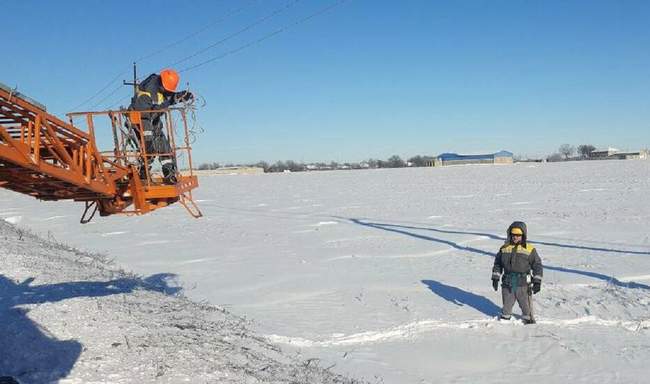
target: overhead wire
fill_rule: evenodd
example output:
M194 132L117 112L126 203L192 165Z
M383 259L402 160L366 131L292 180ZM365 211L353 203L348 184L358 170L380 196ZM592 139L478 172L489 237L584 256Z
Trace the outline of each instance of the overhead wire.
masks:
M337 0L304 17L264 35L256 39L204 61L182 69L178 71L179 73L186 72L196 69L213 62L238 53L246 49L257 45L271 38L321 15L326 13L343 4L350 0ZM200 124L196 115L198 109L197 104L197 100L201 100L200 108L204 107L206 103L204 98L197 94L194 99L188 102L184 102L180 107L186 114L189 125L188 132L187 142L190 146L195 143L197 136L204 132L204 128ZM209 46L200 50L193 54L176 62L170 66L186 61L250 29L255 26L260 24L296 4L299 0L294 0L284 7L258 20L244 28ZM102 103L121 89L122 89L122 84L112 91L95 105L102 104ZM110 109L128 99L128 97L121 97L115 103L111 104ZM182 151L178 160L181 161L185 158Z
M204 32L218 24L244 11L248 7L255 3L259 2L259 0L250 0L244 4L244 5L233 10L222 17L211 22L178 40L166 45L140 57L135 60L135 62L139 62L144 61L184 42ZM73 111L87 104L101 94L107 89L116 81L121 77L128 73L131 67L127 66L100 89L82 102L71 109ZM114 90L105 97L93 105L92 110L95 106L99 105L118 91Z
M251 47L259 44L297 26L326 13L342 5L351 0L337 0L319 9L312 13L289 24L283 26L254 40L248 42L221 54L193 65L178 70L179 73L189 72L200 67L240 52ZM233 37L234 34L241 34L241 31L249 30L252 26L261 24L262 20L266 21L270 18L269 16L277 14L278 10L284 10L301 0L292 0L294 1L281 8L277 9L260 19L238 31L221 40L186 57L166 67L172 67L176 64L186 61L190 58L194 57L217 45L222 43ZM111 104L111 107L127 99L128 97L122 97L115 103ZM118 90L116 89L112 94Z
M81 107L85 105L102 93L116 81L125 74L128 73L128 68L118 74L113 78L104 86L101 89L85 100L71 109L72 111L76 111L77 110ZM100 104L106 99L102 99L101 101L94 105ZM114 94L114 92L113 91L110 95Z
M301 1L302 0L293 0L283 6L275 9L271 12L244 27L239 30L228 35L222 39L199 50L170 64L168 67L174 67L179 64L189 60L219 45L224 43L261 24L283 13Z
M109 93L103 98L93 105L90 109L93 110L97 107L101 105L103 105L101 104L120 90L123 89L123 84L120 84Z
M213 43L198 50L189 55L178 60L158 70L157 72L165 68L173 67L191 59L248 31L257 26L281 14L294 6L302 0L292 0L281 7L276 8L269 13L238 30ZM121 85L94 105L92 108L100 105L118 91ZM199 33L194 32L192 35L165 46L166 49L179 44ZM109 109L126 99L126 97L122 97L116 102L109 104ZM146 59L154 55L150 54L142 57L140 60ZM160 49L155 53L160 53L164 49ZM120 73L117 77L123 75L126 71ZM203 31L207 29L205 27L200 30ZM107 84L110 85L114 80Z
M228 13L221 18L214 21L206 25L200 29L182 38L159 49L149 54L143 56L135 60L137 62L143 61L163 52L168 49L176 46L204 32L213 27L217 24L222 22L235 15L240 13L244 10L249 6L259 1L260 0L249 0L245 5L234 10Z
M299 25L323 14L328 12L337 7L349 1L350 0L338 0L302 18L273 31L255 40L249 42L229 51L217 56L196 64L182 69L178 71L180 73L187 72L228 56L237 53L271 38Z

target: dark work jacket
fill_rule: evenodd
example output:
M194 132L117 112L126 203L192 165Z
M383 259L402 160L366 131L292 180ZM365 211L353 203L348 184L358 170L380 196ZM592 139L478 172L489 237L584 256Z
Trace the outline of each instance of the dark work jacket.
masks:
M535 248L530 245L525 246L521 245L505 244L499 251L495 258L492 276L493 279L498 279L502 277L502 281L505 286L512 286L513 276L516 280L516 286L527 285L526 275L532 274L532 282L541 282L543 274L543 268L541 260ZM514 277L516 273L520 277Z
M133 98L129 109L138 111L157 110L165 109L176 103L176 93L167 91L163 88L160 76L156 74L151 74L137 86L137 94ZM141 116L144 130L145 140L151 140L155 137L162 135L163 127L161 120L162 113L148 113L144 112Z
M513 281L518 286L527 285L526 275L532 274L532 282L541 282L543 275L543 267L541 259L533 245L527 244L527 228L525 223L521 222L514 222L508 229L508 234L506 242L500 249L496 255L492 272L492 279L502 279L504 286L512 286ZM521 243L516 245L512 243L510 233L513 227L521 228L523 234Z
M136 97L132 98L131 109L136 111L165 109L176 103L175 102L175 97L176 93L167 91L163 88L160 76L156 74L151 74L138 85Z

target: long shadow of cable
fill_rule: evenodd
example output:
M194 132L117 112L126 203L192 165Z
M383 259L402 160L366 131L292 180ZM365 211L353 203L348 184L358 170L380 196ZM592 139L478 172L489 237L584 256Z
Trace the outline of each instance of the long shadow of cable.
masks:
M413 230L422 230L448 234L468 234L487 237L491 239L504 241L506 240L505 236L500 236L488 233L468 231L446 230L428 227L409 226L403 225L383 223L372 223L364 222L358 219L346 219L359 224L364 225L369 224L369 226L379 226L384 228L388 227L393 228L399 228ZM534 241L530 241L530 243L573 249L585 250L601 252L616 253L639 255L650 255L650 251L641 251L625 250L610 248L586 246L582 245L569 244L541 241L536 240Z
M405 229L400 229L402 226L380 223L366 222L359 219L352 218L348 220L356 224L391 232L397 233L424 240L445 244L462 251L466 251L480 254L493 257L493 253L476 248L461 245L452 241L419 234L410 232L406 230L407 227L402 227ZM414 226L413 229L417 229Z
M170 294L177 293L181 288L168 286L166 281L175 276L171 274L157 274L144 279L136 278L125 278L107 281L83 281L38 285L32 285L34 277L18 283L0 274L0 343L0 376L12 376L19 379L21 383L30 383L57 382L68 375L78 359L82 350L82 344L75 340L59 340L28 317L28 310L20 305L51 303L79 297L100 297L131 292L136 289L145 289Z
M619 287L632 288L646 289L650 290L650 286L645 284L634 282L633 281L625 282L619 280L614 277L595 272L579 270L570 268L544 265L544 268L561 272L577 274L605 281L609 284L614 285Z
M423 228L371 222L349 217L347 220L355 224L368 227L401 234L423 240L445 244L461 251L470 252L490 257L494 257L495 253L490 252L473 247L464 246L449 240L441 239L435 237L423 235L407 231L406 229L419 229L435 231L443 233L466 234L485 236L492 239L499 240L506 240L504 238L491 234L473 232L453 231L440 230L431 228ZM571 273L580 275L605 281L609 284L615 285L620 287L633 288L650 289L650 286L634 282L623 282L613 277L598 273L569 268L561 267L545 264L544 268L550 270L567 273ZM532 242L530 243L541 244L546 244L542 242ZM637 254L650 254L650 253L641 253L637 252ZM584 247L590 249L590 247Z
M437 281L431 280L421 280L432 292L452 303L459 306L469 306L477 310L490 317L497 316L500 312L501 308L485 297L451 286L446 285Z

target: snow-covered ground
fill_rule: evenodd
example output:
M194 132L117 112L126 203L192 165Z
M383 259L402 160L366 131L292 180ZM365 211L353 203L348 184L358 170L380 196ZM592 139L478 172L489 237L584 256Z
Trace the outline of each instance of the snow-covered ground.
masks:
M253 320L255 329L283 348L305 357L320 357L322 365L337 373L388 383L498 383L515 380L531 383L646 383L650 353L650 161L595 161L547 164L533 164L201 177L195 196L206 217L197 220L189 217L179 205L140 217L99 217L89 225L78 225L82 205L69 202L41 202L6 191L0 191L0 217L62 243L104 253L126 269L146 276L164 273L177 275L191 299L210 302ZM490 279L493 255L502 243L507 226L514 220L524 220L546 267L541 293L535 296L536 326L522 326L518 321L496 322L501 296L492 290Z
M13 384L17 378L21 384L150 383L285 383L354 384L354 381L333 373L312 359L289 354L250 330L247 321L219 307L193 302L179 294L173 275L162 274L140 277L124 272L100 256L82 252L66 245L42 239L22 229L0 221L0 352L0 384Z

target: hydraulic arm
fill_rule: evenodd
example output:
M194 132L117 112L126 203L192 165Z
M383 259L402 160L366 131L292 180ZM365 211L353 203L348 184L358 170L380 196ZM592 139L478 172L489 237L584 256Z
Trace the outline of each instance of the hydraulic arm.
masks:
M189 161L189 170L183 175L177 174L177 184L169 185L163 184L161 179L150 174L148 164L156 154L146 153L144 146L136 144L144 137L139 112L121 110L115 111L69 113L70 122L65 122L48 113L43 105L0 84L0 186L21 193L43 200L56 200L69 199L84 202L86 207L81 222L88 222L98 210L102 216L119 213L142 214L178 201L195 217L200 217L201 213L192 199L191 190L198 186L198 181L191 168L191 150L188 138L187 120L183 109L170 109L156 112L163 114L167 133L174 144L175 131L173 113L179 114L185 138L182 146L173 145L171 155L176 160L177 152L185 152ZM114 149L101 153L97 147L95 137L95 120L97 116L107 116L113 136ZM86 131L77 128L73 123L75 118L81 118L86 126ZM140 171L144 166L147 171L143 178Z

